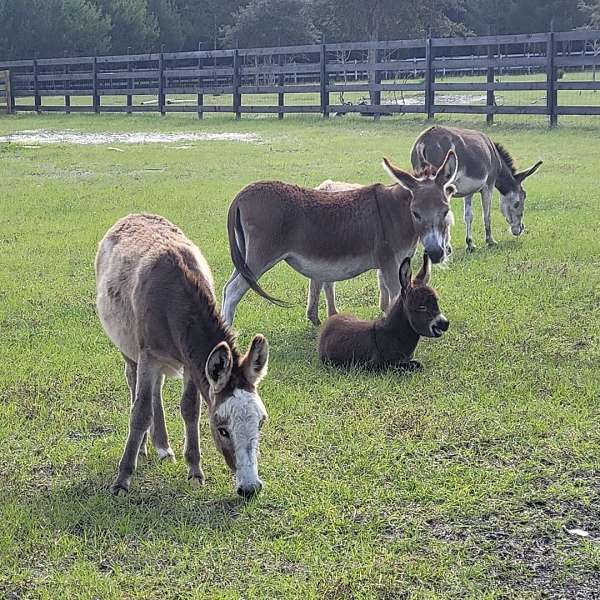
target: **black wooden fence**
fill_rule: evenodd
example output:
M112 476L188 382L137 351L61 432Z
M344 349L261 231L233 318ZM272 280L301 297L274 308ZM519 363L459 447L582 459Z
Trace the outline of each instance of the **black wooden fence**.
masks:
M7 112L11 112L11 98L10 77L10 73L7 69L3 71L0 71L0 110Z
M600 115L600 104L564 104L559 101L559 91L600 91L600 82L595 81L595 72L600 63L600 30L578 30L570 32L329 44L264 48L28 60L0 62L0 70L10 70L10 107L11 111L114 112L194 112L200 117L209 112L231 112L238 118L245 113L277 113L281 119L287 113L319 113L325 116L355 112L376 117L396 113L425 113L430 119L437 113L485 114L489 123L495 114L547 115L551 125L557 124L558 115ZM498 104L496 92L536 92L544 95L531 103ZM466 93L461 102L452 102L441 92ZM261 103L261 94L278 99L268 104ZM87 104L70 101L77 97L91 98ZM289 98L301 95L303 103L289 103ZM347 101L346 95L355 97L358 92L367 96ZM482 92L482 97L474 102L472 92ZM507 75L524 75L508 80ZM462 81L447 79L460 76ZM582 75L573 79L572 72ZM54 96L53 102L43 100Z

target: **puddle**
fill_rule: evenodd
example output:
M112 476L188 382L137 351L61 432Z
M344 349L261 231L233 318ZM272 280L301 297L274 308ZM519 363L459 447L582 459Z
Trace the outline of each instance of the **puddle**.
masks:
M0 143L17 143L26 145L41 144L63 144L86 145L119 144L141 144L174 143L201 141L232 141L244 143L261 143L262 139L254 133L170 133L148 132L122 133L86 133L69 130L61 131L33 130L25 130L0 137Z
M450 95L436 94L436 104L468 105L486 101L487 97L486 95ZM382 102L382 104L389 105L401 104L410 105L419 105L424 103L424 98L422 94L417 96L409 96L402 99L400 97L396 100L386 100Z

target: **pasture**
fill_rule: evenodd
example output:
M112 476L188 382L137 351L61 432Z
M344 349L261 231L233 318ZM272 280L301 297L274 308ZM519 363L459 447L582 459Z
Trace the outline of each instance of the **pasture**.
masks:
M425 364L421 373L345 371L322 367L316 354L316 330L304 317L307 281L282 264L260 280L267 291L294 304L291 310L272 306L250 292L239 304L235 322L243 348L257 331L267 336L271 346L270 370L260 389L270 417L261 440L263 492L249 504L235 497L229 471L213 446L205 418L200 423L206 486L193 489L186 480L179 401L182 382L170 380L165 387L165 410L177 464L162 464L153 450L140 464L128 496L114 498L108 492L126 437L129 399L120 355L106 337L95 314L93 261L98 241L119 216L138 211L156 212L175 222L201 248L213 270L219 294L231 270L225 227L227 209L236 192L251 181L276 178L312 187L327 178L360 182L389 181L380 165L383 155L408 168L411 144L426 124L421 118L365 119L357 116L325 121L319 118L250 119L137 116L21 116L0 118L0 135L36 129L90 133L170 132L251 133L258 141L184 141L151 145L0 144L0 595L7 598L488 598L597 598L600 590L600 376L600 262L598 177L600 121L563 118L558 129L548 130L545 121L503 118L489 133L508 148L522 169L543 157L545 164L526 184L528 195L524 221L529 232L516 240L507 230L494 195L492 222L498 247L485 248L480 202L475 198L475 254L465 254L462 200L454 199L453 257L448 268L435 268L431 279L451 328L440 340L422 340L415 357ZM371 273L338 285L339 308L365 317L378 315L376 277ZM483 120L435 120L479 127Z

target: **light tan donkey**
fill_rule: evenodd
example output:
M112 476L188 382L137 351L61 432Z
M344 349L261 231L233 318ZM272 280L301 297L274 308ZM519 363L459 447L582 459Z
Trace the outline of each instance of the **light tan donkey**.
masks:
M200 251L176 226L160 216L137 214L120 219L107 233L100 243L96 259L97 310L105 331L121 352L125 360L125 372L131 395L129 433L112 492L128 491L139 453L144 446L148 430L160 458L174 457L168 438L162 404L161 390L165 375L184 377L184 390L181 402L181 412L185 425L185 456L188 467L188 478L199 485L205 481L200 462L199 421L202 396L208 407L210 425L214 441L229 467L235 472L237 493L246 498L254 494L263 486L258 474L259 434L267 414L256 387L267 371L269 349L266 338L256 335L244 356L238 350L234 334L223 321L217 308L211 271Z

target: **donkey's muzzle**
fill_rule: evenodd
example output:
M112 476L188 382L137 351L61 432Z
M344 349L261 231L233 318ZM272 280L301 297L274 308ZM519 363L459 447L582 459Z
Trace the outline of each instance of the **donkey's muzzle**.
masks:
M518 236L522 234L524 232L525 228L523 224L524 223L519 223L519 224L515 226L511 226L511 232L514 236Z
M445 257L445 253L443 248L438 246L439 247L427 248L426 247L426 251L429 257L434 264L438 264L438 263L442 262Z
M431 331L434 337L439 337L445 332L449 329L449 320L442 315L441 315L436 318L435 322L431 325Z
M262 488L262 482L258 482L251 485L238 486L237 491L236 489L238 495L247 500L252 498L260 492Z

